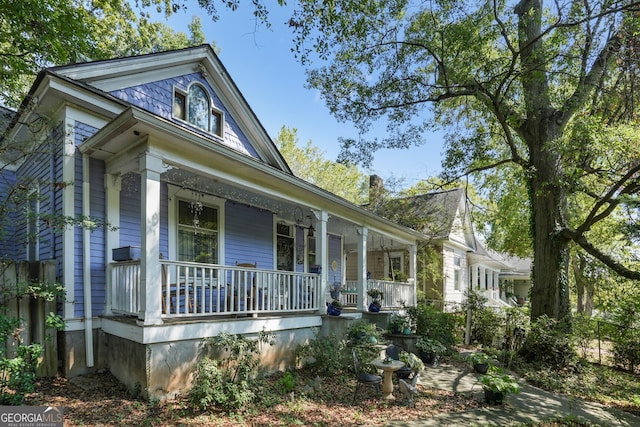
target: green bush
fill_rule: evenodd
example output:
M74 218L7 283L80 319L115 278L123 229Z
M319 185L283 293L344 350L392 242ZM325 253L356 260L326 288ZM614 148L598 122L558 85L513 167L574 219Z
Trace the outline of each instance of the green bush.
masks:
M254 398L254 394L249 385L249 381L255 376L259 361L258 357L260 344L265 343L273 344L273 337L266 333L261 333L258 339L250 339L244 336L221 333L221 335L203 340L206 353L196 366L192 388L189 392L188 398L191 404L197 409L204 410L216 405L228 412L242 408Z
M613 348L614 360L616 364L632 372L640 365L640 301L633 299L622 301L617 309L615 310L613 320L617 327L613 329L611 336L613 343Z
M21 345L16 348L16 357L10 358L4 357L0 358L0 404L5 405L22 405L25 399L25 395L34 391L36 378L36 369L38 365L38 359L44 351L43 347L38 344L33 344L29 345Z
M0 308L0 404L19 405L24 403L25 395L34 390L39 359L44 354L44 347L40 344L24 344L21 330L23 326L21 320L7 314L8 301L12 301L19 298L39 299L50 302L60 299L64 299L65 294L63 285L56 283L41 282L35 281L17 283L14 287L3 287L1 296L4 303ZM65 325L61 316L54 313L49 313L44 320L44 328L54 328L58 330L63 330ZM8 343L14 346L15 354L7 354L6 350Z
M439 341L447 347L451 347L460 341L459 333L460 329L458 320L454 313L446 313L441 311L432 305L420 303L415 307L408 307L407 312L416 328L416 334Z
M476 342L484 346L495 346L495 343L502 337L504 328L504 319L498 311L487 307L484 307L473 311L472 322L471 337L473 342Z
M348 366L351 355L347 353L347 342L338 338L333 334L326 337L312 339L307 343L299 345L294 352L296 359L297 366L307 368L320 375L325 374L333 374L344 370Z
M586 359L593 340L597 339L596 326L596 322L587 315L583 313L576 315L573 320L572 326L572 331L577 344L581 352L581 358Z
M281 389L283 394L287 394L292 392L294 389L295 383L295 379L292 373L290 372L285 372L281 380Z
M561 369L575 366L576 358L576 352L572 337L565 322L559 322L544 315L531 323L531 329L526 337L522 348L519 353L525 361L551 367Z

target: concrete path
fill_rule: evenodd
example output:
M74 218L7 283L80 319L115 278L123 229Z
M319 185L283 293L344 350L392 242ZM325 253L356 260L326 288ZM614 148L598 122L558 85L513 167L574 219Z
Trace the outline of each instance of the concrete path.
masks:
M640 426L640 418L622 411L605 407L599 404L547 392L527 384L524 380L520 380L520 393L510 394L507 399L507 404L500 406L490 406L475 410L437 415L423 420L390 422L388 427L461 426L509 426L542 421L554 417L571 415L586 420L597 426ZM422 372L419 380L424 386L459 392L472 392L480 400L484 400L482 387L477 381L478 374L447 365L441 365L436 367L429 366Z

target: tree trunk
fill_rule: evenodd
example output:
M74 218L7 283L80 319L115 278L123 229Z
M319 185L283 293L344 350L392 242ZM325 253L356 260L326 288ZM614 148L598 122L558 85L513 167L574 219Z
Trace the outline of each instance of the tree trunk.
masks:
M560 320L570 313L568 280L569 256L569 241L558 232L566 226L567 194L561 182L563 175L559 155L548 150L548 141L555 140L557 128L551 122L551 116L548 120L539 120L534 133L529 135L530 159L533 166L529 181L532 212L532 227L534 250L533 275L533 285L531 297L531 319L544 315Z
M545 67L544 57L547 53L542 43L541 28L543 10L541 0L521 0L514 9L519 18L520 37L519 42L523 70L520 79L524 92L526 118L518 132L527 145L529 152L529 177L528 182L531 207L531 228L534 248L533 283L531 298L531 319L544 315L557 319L565 317L569 312L568 268L569 264L569 241L558 233L566 226L567 192L563 185L563 172L561 155L554 149L553 144L562 134L562 122L557 120L557 113L554 109Z

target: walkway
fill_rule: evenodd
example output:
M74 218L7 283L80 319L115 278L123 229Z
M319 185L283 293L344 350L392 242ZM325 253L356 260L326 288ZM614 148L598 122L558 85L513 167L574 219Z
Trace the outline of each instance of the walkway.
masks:
M502 406L491 406L480 409L454 413L441 414L424 420L389 422L388 427L464 426L515 426L525 423L537 422L560 416L564 417L569 415L585 419L597 426L640 426L640 417L618 410L605 407L599 404L550 393L527 384L521 379L519 394L509 394L507 404ZM473 392L479 400L484 398L481 385L477 381L477 374L447 365L442 365L437 367L428 366L421 374L420 383L425 386L458 392Z

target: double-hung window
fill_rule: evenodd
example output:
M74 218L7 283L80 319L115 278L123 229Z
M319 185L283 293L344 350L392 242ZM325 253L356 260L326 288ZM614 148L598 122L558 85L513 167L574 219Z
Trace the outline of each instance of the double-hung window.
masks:
M219 232L218 227L219 221L218 217L219 213L216 207L208 206L198 202L193 202L178 200L178 259L181 261L188 261L214 264L218 263Z

